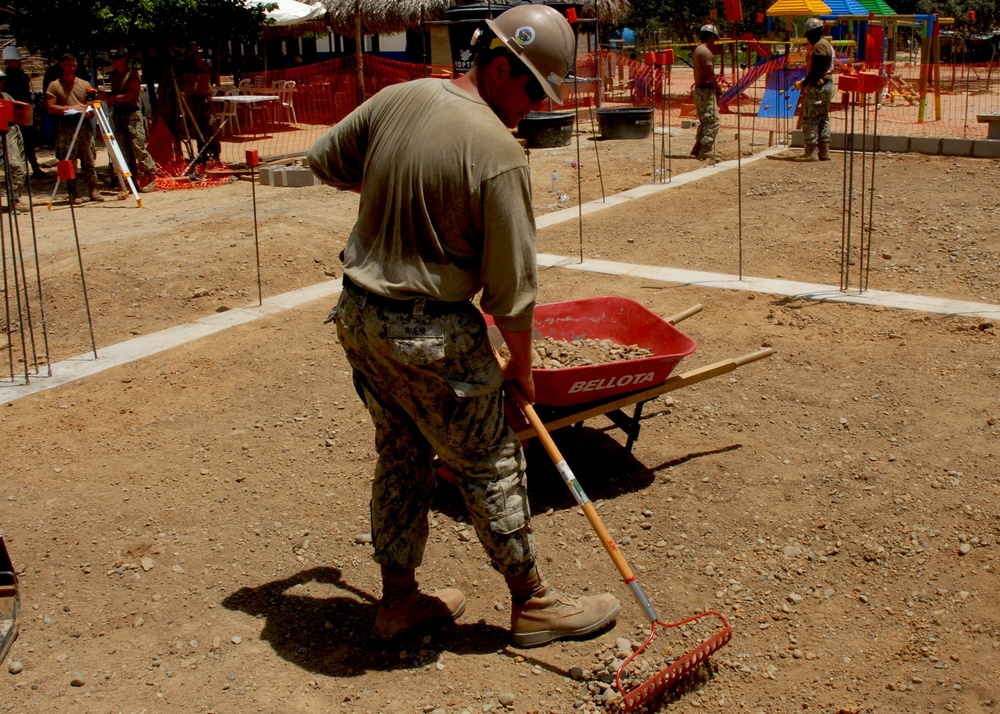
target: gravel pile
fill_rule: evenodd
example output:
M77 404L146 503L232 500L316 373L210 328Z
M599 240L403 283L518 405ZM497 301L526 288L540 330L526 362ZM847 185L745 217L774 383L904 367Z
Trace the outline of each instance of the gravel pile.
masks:
M634 345L621 345L608 339L598 339L588 338L573 340L563 340L550 337L535 338L532 343L533 351L533 369L559 369L571 367L585 366L646 358L654 355L651 350ZM505 345L501 350L501 355L505 360L509 359L509 351Z

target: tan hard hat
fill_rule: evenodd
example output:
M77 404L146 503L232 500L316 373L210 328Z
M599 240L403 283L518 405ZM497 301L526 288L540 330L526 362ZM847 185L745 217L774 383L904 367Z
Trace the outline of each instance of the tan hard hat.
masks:
M815 30L824 28L824 24L822 20L818 18L812 17L807 20L805 24L805 31L808 32Z
M512 7L495 19L487 19L486 23L490 29L520 61L524 63L537 79L550 99L558 104L562 102L560 86L570 70L575 51L575 37L569 22L557 11L542 4L527 4Z
M700 33L707 33L714 34L717 38L721 37L719 32L717 28L714 24L706 24L700 28Z

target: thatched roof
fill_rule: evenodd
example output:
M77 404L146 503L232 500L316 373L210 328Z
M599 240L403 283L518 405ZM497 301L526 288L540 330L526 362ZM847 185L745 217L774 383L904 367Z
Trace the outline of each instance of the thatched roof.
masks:
M455 0L322 0L327 8L329 21L335 33L351 36L355 34L355 16L360 12L362 34L393 33L420 27L422 23L445 20L445 9L460 4ZM582 0L584 8L583 13L585 17L593 17L596 10L601 23L615 23L623 19L632 8L628 0ZM504 0L493 0L496 5L511 4Z

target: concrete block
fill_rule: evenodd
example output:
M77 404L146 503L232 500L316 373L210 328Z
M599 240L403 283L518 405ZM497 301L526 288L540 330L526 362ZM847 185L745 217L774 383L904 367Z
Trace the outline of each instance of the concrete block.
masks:
M259 181L260 185L275 185L275 175L274 177L275 167L262 167L259 171Z
M845 134L842 132L831 132L831 148L835 150L843 150L845 145Z
M878 137L878 150L885 152L908 152L910 149L910 137L903 136L882 135Z
M941 153L941 146L942 140L938 137L910 137L910 151L919 153L935 155Z
M320 185L320 181L311 170L303 167L293 166L278 167L274 171L274 185L288 187L303 187L307 186Z
M875 135L859 133L858 131L853 134L846 133L842 135L841 146L837 146L831 142L832 148L839 149L848 150L852 149L856 152L874 152L876 149L877 139Z
M976 157L993 158L1000 158L1000 140L983 139L981 140L974 140L972 152L972 156Z
M790 146L798 148L804 146L803 132L799 129L794 129L791 134Z
M940 141L942 142L941 151L942 155L957 156L971 156L973 144L973 139L948 138L944 138Z
M689 129L694 127L695 122L691 120L681 120L681 129Z

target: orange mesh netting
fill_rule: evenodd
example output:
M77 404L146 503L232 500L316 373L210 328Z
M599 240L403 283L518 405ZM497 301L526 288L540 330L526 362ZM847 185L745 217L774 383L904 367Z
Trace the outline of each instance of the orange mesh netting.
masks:
M287 69L246 74L237 88L229 83L215 89L218 96L228 92L244 98L234 101L217 96L211 104L218 117L230 115L222 132L220 162L196 168L200 181L176 180L190 165L190 157L162 120L152 122L148 146L159 167L158 188L189 188L218 185L232 179L215 173L245 164L247 150L256 149L261 162L301 157L334 124L342 119L363 100L389 85L426 76L451 77L451 68L432 67L366 55L361 60L363 88L359 81L358 58L353 56ZM880 104L879 132L914 136L929 135L973 138L986 136L987 126L977 121L977 114L1000 113L1000 64L990 63L937 65L932 72L918 64L889 63L884 67L891 80ZM609 52L590 52L577 57L576 80L563 84L563 104L553 108L635 106L656 107L654 122L661 125L695 117L692 95L693 73L681 58L668 67L661 67ZM761 130L786 131L789 121L756 117L765 92L767 77L783 65L784 56L769 55L737 75L729 64L722 73L723 85L731 90L724 97L721 120L725 127L738 127L736 95L743 126ZM838 99L832 119L835 132L844 129L846 105Z

